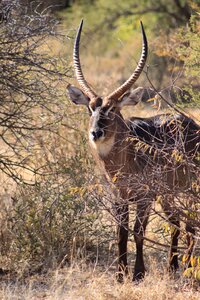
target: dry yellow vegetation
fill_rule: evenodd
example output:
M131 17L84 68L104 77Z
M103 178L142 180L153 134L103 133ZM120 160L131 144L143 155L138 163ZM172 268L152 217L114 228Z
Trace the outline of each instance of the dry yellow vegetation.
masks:
M42 132L34 134L32 138L37 146L37 150L30 156L36 167L47 164L47 172L51 171L54 176L45 178L36 188L18 186L4 174L0 173L0 246L0 300L35 300L39 299L52 300L176 300L195 300L200 299L200 292L199 283L189 278L184 278L181 271L172 279L167 272L166 263L167 258L166 249L153 247L151 242L146 242L145 255L147 262L148 273L142 282L137 284L128 279L122 284L117 283L115 271L117 261L112 261L115 241L106 228L111 228L111 216L101 212L95 201L90 203L92 195L81 195L75 191L81 191L83 186L93 183L94 177L94 166L93 161L89 162L87 139L87 111L70 104L65 95L65 91L68 81L73 82L73 72L69 70L68 77L64 81L60 81L56 87L59 91L63 111L62 125L58 130L58 135L52 133ZM101 95L105 95L119 85L131 73L134 63L138 58L138 54L133 52L133 48L139 51L141 40L135 41L133 38L129 48L121 46L120 56L95 56L81 48L81 58L87 79ZM66 59L71 66L73 39L66 42L60 37L59 41L52 38L45 40L38 50L42 53L48 53L56 58ZM147 237L152 240L156 238L163 244L168 244L168 233L158 232L161 220L153 215L147 231ZM73 245L75 233L79 244L83 247L93 247L92 259L86 255L86 262L73 259L71 253L74 249ZM124 114L139 117L147 117L164 112L142 104ZM106 254L102 260L95 258L97 243L101 237L105 244ZM186 111L190 116L200 123L200 108ZM35 181L35 174L31 175L24 169L20 175L30 182ZM62 259L68 257L71 264L62 268L56 268ZM59 31L70 37L74 34L73 30L60 27ZM144 73L137 84L142 86L149 85ZM1 152L8 154L5 144L0 141ZM134 243L130 240L129 251L134 255ZM44 267L41 272L39 268L43 263ZM61 63L60 72L65 68ZM108 249L108 236L111 241ZM94 226L98 216L99 223ZM106 265L107 258L110 262ZM86 50L90 50L88 45Z
M200 289L196 286L188 283L186 279L171 279L167 273L161 273L153 262L151 269L143 281L138 284L135 284L128 280L123 284L117 283L115 279L115 273L108 268L105 272L96 267L88 267L88 265L82 263L74 265L71 267L62 269L52 272L44 276L33 276L29 278L23 284L19 281L15 283L11 281L9 283L1 282L0 299L5 300L35 300L39 299L52 300L184 300L200 300Z

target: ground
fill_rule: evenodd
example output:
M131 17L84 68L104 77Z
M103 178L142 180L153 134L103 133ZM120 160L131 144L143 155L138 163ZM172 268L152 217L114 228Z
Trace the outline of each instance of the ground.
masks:
M116 282L115 277L115 273L111 265L110 268L104 269L92 265L88 266L82 262L77 263L70 267L54 271L52 271L45 275L32 276L23 281L20 279L13 281L5 278L1 280L0 289L0 299L5 300L35 300L39 299L52 300L121 300L180 300L196 300L200 299L200 289L198 284L187 280L177 274L174 278L170 278L168 274L164 271L157 268L153 260L149 272L143 281L137 284L128 279L122 284Z

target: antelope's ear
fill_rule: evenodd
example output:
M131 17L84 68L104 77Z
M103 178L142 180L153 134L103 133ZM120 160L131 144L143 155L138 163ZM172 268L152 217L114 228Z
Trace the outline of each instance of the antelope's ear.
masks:
M86 105L88 108L89 104L89 99L80 89L73 86L69 84L67 87L67 93L72 102L76 104L77 105Z
M126 92L119 100L118 104L119 108L121 108L125 106L133 106L140 102L142 98L144 92L144 88L143 87L139 87L131 91Z

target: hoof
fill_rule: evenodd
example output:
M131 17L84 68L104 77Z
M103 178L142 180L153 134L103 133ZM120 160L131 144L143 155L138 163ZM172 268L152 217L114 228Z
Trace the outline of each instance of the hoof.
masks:
M176 264L170 265L168 268L169 273L174 274L172 273L176 273L176 272L179 268L179 266L177 262Z
M119 271L116 275L116 279L118 283L124 283L124 274L123 273L119 273Z
M134 274L133 277L133 281L137 283L141 282L144 278L145 274L146 273L140 272L138 272Z
M126 266L125 270L117 272L116 274L116 278L117 282L122 283L123 283L125 278L127 279L128 277L130 280L130 274L128 269Z

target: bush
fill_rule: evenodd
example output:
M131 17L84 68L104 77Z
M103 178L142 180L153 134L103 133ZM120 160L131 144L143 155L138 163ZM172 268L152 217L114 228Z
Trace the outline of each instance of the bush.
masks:
M1 239L6 242L1 243L2 263L7 261L7 267L12 270L19 270L25 272L33 272L47 269L51 267L56 267L60 264L63 265L72 261L77 258L88 258L92 259L95 252L101 249L106 238L113 229L102 223L103 212L101 203L98 200L98 192L94 178L94 170L89 170L89 164L85 164L86 152L78 153L68 160L65 165L60 166L59 174L52 174L41 179L36 186L29 186L25 185L18 189L7 212L5 208L3 213L4 217L1 227Z
M28 6L20 4L20 0L3 0L0 4L0 71L1 75L0 84L0 135L1 141L0 170L2 172L17 182L23 182L23 171L37 173L32 156L37 147L35 135L42 131L55 131L58 123L62 118L62 105L61 98L63 91L61 83L65 81L65 86L68 75L69 68L64 60L54 56L49 47L49 39L60 36L56 29L57 21L47 14L37 13L37 10L32 13L28 14Z

